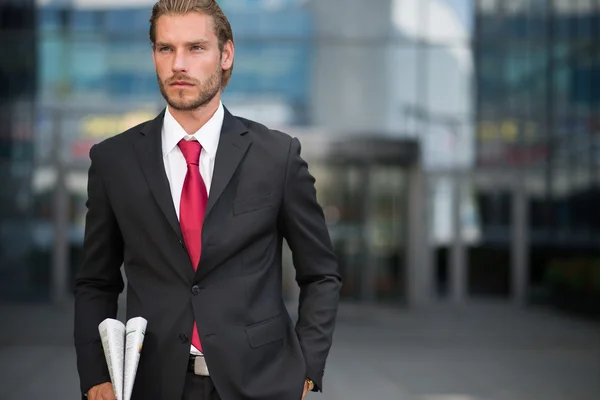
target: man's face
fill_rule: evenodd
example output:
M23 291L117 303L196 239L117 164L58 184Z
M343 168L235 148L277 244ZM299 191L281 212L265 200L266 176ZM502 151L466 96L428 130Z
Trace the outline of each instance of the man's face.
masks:
M177 110L188 111L194 110L209 103L220 91L222 70L230 68L233 60L233 45L228 41L222 53L219 48L217 37L214 32L212 18L202 13L192 12L184 15L163 15L156 22L156 38L153 54L160 90L163 96L171 107Z

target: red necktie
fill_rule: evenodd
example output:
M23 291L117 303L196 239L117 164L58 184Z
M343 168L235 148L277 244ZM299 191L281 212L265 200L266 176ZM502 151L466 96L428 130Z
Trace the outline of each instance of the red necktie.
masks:
M199 170L199 161L202 148L199 142L195 140L188 140L182 139L178 145L185 158L187 166L187 170L181 195L180 208L180 224L185 243L195 272L199 263L201 252L201 242L203 221L208 200L207 190ZM194 322L192 338L192 345L202 352L201 345L196 323Z

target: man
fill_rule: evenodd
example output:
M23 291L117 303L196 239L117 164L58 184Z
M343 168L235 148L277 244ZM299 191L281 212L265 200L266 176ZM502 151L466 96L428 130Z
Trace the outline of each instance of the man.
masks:
M83 264L77 276L75 299L75 342L82 393L92 400L115 399L98 332L98 324L108 317L116 318L118 296L124 287L120 268L123 263L128 280L127 318L141 316L149 320L132 398L137 400L212 399L235 400L302 400L308 391L321 391L326 359L332 342L341 280L321 209L316 200L314 181L300 155L299 141L254 122L232 116L221 104L220 95L230 79L234 58L233 35L228 21L214 0L161 0L154 6L151 17L150 38L160 89L169 106L157 117L92 147L90 154L87 213ZM285 237L292 251L297 281L301 289L297 323L295 329L282 300L282 241Z

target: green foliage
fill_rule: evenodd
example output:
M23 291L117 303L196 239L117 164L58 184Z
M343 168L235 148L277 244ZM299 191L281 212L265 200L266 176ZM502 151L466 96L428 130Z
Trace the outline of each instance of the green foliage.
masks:
M545 282L553 288L573 293L599 295L600 297L600 259L592 258L567 258L552 260L546 270L545 277Z

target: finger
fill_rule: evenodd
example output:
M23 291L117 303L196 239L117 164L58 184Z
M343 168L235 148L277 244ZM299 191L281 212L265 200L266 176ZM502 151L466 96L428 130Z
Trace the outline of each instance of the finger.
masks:
M114 393L114 391L110 389L107 389L102 392L102 398L101 396L100 400L116 400Z

